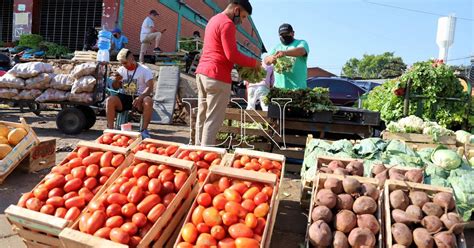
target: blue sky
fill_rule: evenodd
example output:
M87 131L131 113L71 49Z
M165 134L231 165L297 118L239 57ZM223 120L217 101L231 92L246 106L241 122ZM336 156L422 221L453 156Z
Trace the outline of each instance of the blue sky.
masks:
M438 47L436 43L437 20L439 16L415 12L377 5L381 4L444 15L454 14L458 17L466 18L471 20L457 20L455 40L450 50L448 59L456 59L474 55L474 0L317 0L255 0L251 2L254 8L252 17L266 46L267 50L271 50L279 41L277 31L280 24L286 22L290 23L294 27L297 38L306 40L310 46L310 54L307 66L318 66L339 75L342 67L347 60L352 57L360 58L364 54L379 54L387 51L394 52L408 64L438 56ZM448 61L449 64L470 64L470 58L452 61Z

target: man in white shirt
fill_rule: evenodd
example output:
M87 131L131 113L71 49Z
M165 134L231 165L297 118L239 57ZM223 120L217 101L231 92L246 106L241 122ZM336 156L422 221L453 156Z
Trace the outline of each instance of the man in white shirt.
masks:
M108 128L113 128L116 112L129 111L134 109L143 114L144 121L143 126L143 130L140 130L144 138L149 138L150 136L147 129L152 117L153 105L153 101L152 97L153 93L153 74L151 70L145 66L137 63L132 53L127 49L122 49L117 56L117 59L122 65L115 74L115 79L113 77L112 88L120 93L116 95L112 95L107 99L106 110Z
M150 45L154 42L155 46L153 51L161 52L159 45L162 34L167 30L165 29L158 31L156 27L154 22L159 15L156 10L151 10L148 15L144 20L142 24L140 36L141 47L140 52L139 59L140 63L144 63L144 57Z

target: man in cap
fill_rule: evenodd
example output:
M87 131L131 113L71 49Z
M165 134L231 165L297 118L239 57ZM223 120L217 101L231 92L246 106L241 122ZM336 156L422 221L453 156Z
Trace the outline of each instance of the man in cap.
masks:
M112 32L113 35L112 40L112 52L117 54L119 53L121 49L125 48L128 43L128 38L124 35L122 35L122 33L120 29L119 28L115 28Z
M242 23L242 21L252 14L252 7L248 0L232 0L228 5L224 11L212 17L206 26L204 38L204 45L201 58L196 73L196 79L199 99L198 104L198 112L196 124L196 145L211 146L216 144L216 137L219 130L223 123L225 116L226 108L230 100L232 79L230 74L235 63L243 67L250 67L261 68L261 63L254 59L246 56L240 53L237 48L236 33L236 26Z
M142 64L144 61L144 57L150 45L154 42L154 52L161 52L159 45L162 34L167 30L163 28L160 32L155 26L155 21L159 15L156 10L151 10L148 15L144 20L142 24L140 36L141 47L140 51L139 60Z
M144 138L149 138L148 126L152 117L153 105L152 95L153 93L153 74L150 69L136 62L132 52L127 49L122 49L117 56L117 60L122 64L113 78L112 88L120 93L108 97L106 105L107 124L109 128L113 128L116 112L129 111L134 109L143 114L143 130L140 130Z
M299 40L294 38L295 34L292 25L284 23L279 28L280 43L270 52L270 56L266 57L264 61L267 64L275 64L278 58L286 56L294 59L294 64L291 71L281 73L275 72L275 88L298 89L303 89L307 88L307 60L309 52L309 46L305 40Z

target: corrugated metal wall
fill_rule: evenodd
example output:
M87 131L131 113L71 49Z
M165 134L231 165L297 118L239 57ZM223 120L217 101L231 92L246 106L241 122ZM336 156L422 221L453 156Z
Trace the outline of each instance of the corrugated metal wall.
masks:
M13 17L13 0L0 0L0 14L1 12L0 19L0 41L9 42L13 41L12 40Z
M85 42L84 41L85 32L88 27L101 27L102 10L103 2L102 0L42 0L40 10L40 34L48 41L57 43L65 46L72 50L82 50Z

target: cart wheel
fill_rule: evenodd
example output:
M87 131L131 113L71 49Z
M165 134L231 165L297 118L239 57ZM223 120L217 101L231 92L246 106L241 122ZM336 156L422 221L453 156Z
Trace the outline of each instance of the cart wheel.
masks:
M94 111L91 107L87 106L78 106L77 108L81 110L84 114L86 119L86 124L85 122L84 130L88 130L93 127L96 121L96 115Z
M41 112L41 105L38 103L28 103L28 106L31 112L33 112L35 115L40 116Z
M66 134L78 134L83 130L85 125L86 125L86 118L84 114L80 109L76 108L67 108L61 111L60 111L57 117L56 122L57 126L60 130Z

